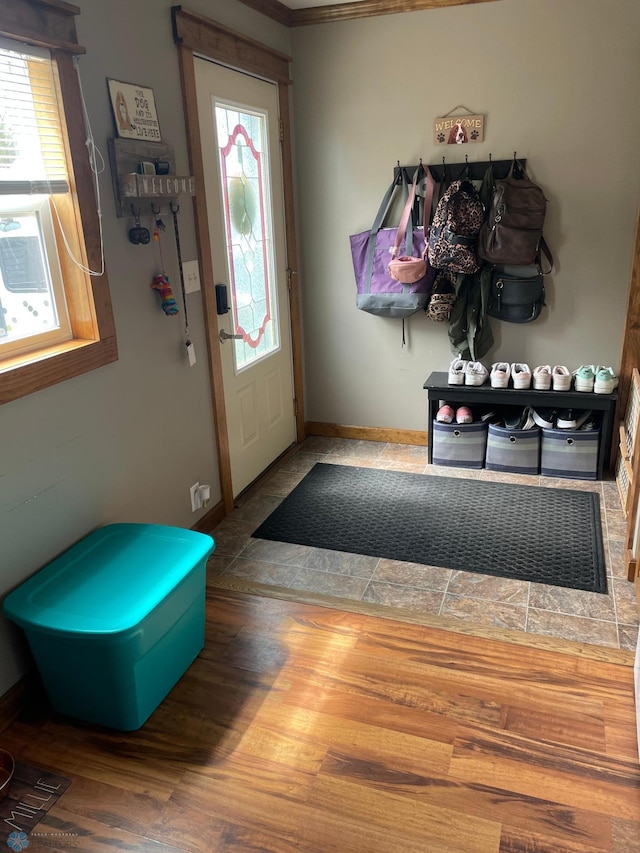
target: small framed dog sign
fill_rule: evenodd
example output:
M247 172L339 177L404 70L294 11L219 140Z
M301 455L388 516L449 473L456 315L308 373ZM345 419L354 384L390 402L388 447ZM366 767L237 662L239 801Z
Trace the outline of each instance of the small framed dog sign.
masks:
M155 142L160 142L161 138L153 90L132 84L122 82L107 78L113 113L115 120L118 137Z
M433 141L435 145L463 144L475 142L482 142L484 138L484 122L485 116L481 114L474 114L459 115L448 114L434 119Z

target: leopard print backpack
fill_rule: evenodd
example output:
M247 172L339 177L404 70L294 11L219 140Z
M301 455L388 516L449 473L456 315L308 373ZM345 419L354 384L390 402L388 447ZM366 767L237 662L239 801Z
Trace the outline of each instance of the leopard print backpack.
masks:
M426 314L428 318L437 322L449 322L452 309L456 299L456 293L454 283L455 274L444 271L439 271L436 276L429 302L425 309Z
M470 274L476 272L479 267L476 251L477 238L483 222L484 210L477 191L469 179L453 181L439 201L430 230L428 246L428 259L433 268L457 273Z

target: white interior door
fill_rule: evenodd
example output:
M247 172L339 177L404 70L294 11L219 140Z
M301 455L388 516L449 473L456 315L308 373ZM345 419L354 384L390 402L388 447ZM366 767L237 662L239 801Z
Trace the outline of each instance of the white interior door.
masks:
M277 86L203 59L194 59L212 261L216 285L225 283L229 312L218 316L218 332L223 336L211 344L220 347L233 489L234 497L262 473L282 453L296 441L290 317L286 263L284 211Z

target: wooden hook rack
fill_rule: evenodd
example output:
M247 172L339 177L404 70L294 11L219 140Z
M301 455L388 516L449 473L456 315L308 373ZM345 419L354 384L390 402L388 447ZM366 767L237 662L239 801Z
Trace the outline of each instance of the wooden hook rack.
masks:
M173 146L142 141L116 138L108 141L117 217L131 216L131 202L135 203L138 210L142 211L141 200L168 203L183 195L195 195L195 180L193 176L175 174L175 150ZM153 164L163 161L168 164L169 173L153 174L139 174L138 169L139 164L146 162ZM152 215L150 205L146 205L140 215Z

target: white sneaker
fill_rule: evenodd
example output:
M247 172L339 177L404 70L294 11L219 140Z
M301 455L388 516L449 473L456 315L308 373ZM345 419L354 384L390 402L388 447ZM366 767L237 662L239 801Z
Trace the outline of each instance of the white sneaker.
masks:
M513 363L511 366L511 370L513 385L514 389L526 389L530 388L531 380L531 371L528 365L523 363Z
M465 385L478 386L483 385L489 377L489 373L486 367L480 362L469 361L466 365L465 372Z
M581 365L574 373L574 386L576 391L583 392L592 392L594 389L595 376L599 369L594 365Z
M616 389L619 383L619 379L611 367L599 367L596 372L593 389L594 393L603 394L610 394Z
M536 390L550 390L552 379L551 369L550 365L540 365L533 370L533 388Z
M537 425L533 416L533 411L531 407L525 407L521 429L526 430L532 429Z
M509 383L511 372L509 363L503 362L497 362L492 365L490 376L491 388L507 388Z
M465 380L465 370L468 362L458 357L453 359L450 366L448 376L448 384L453 385L463 385Z
M553 391L569 391L571 387L571 374L567 366L557 365L552 368L552 373Z
M573 430L580 429L585 422L590 419L593 414L591 410L584 411L580 411L573 409L564 409L559 412L557 418L557 428Z

